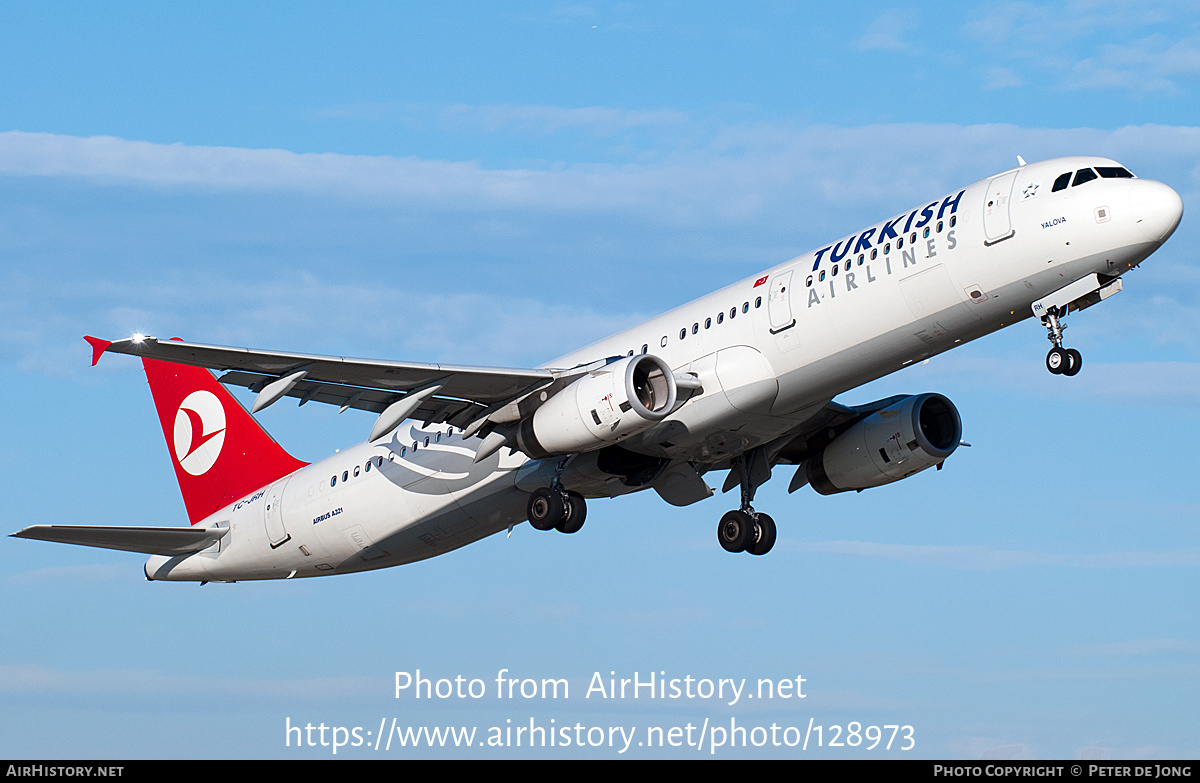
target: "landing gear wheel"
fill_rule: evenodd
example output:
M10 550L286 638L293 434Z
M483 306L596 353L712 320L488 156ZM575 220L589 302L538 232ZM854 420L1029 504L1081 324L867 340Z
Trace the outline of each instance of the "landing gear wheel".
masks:
M733 553L745 551L754 534L754 522L751 514L743 511L730 511L723 516L718 527L718 538L722 547L727 551Z
M1082 357L1080 352L1075 349L1065 349L1069 359L1068 366L1060 372L1067 376L1074 376L1079 372L1082 366Z
M1070 359L1067 350L1060 347L1054 347L1048 353L1046 359L1046 368L1053 374L1063 374L1070 366Z
M556 529L565 534L571 534L577 532L583 526L586 516L586 501L578 492L568 491L566 494L568 514L556 525Z
M560 524L568 515L568 506L569 502L565 494L546 487L540 487L531 494L527 507L527 513L530 524L536 529L546 531L553 529Z
M745 550L753 555L766 555L775 544L777 532L775 523L772 517L764 513L760 513L755 516L754 535Z

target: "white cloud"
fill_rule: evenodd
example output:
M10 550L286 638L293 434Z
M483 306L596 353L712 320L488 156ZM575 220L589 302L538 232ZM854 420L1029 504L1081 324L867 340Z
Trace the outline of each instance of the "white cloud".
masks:
M539 105L485 104L480 105L417 103L355 103L324 108L313 112L317 119L346 119L376 121L390 120L425 128L432 127L459 133L501 133L540 136L548 136L574 131L596 137L609 137L626 131L659 128L675 129L691 120L685 112L669 109L621 109L603 106L567 107Z
M629 110L598 106L577 108L539 105L497 105L429 107L443 124L471 131L494 132L500 131L533 133L541 135L555 134L568 130L581 130L597 136L610 136L622 131L639 128L683 125L690 120L685 113L674 110Z
M1200 401L1200 363L1176 361L1142 362L1106 362L1091 359L1085 354L1083 371L1071 381L1071 394L1078 399L1089 398L1096 401L1151 406L1157 409L1194 410ZM1011 357L979 357L951 353L937 359L936 366L931 364L928 377L934 383L939 376L958 385L979 388L1005 388L1038 397L1057 397L1062 391L1061 378L1036 369L1042 357L1040 351L1032 355L1029 363L1014 362Z
M894 10L883 12L869 27L866 32L858 41L858 49L863 50L879 50L895 52L905 52L913 49L912 45L903 40L903 36L913 24L912 14Z
M1005 60L1022 64L1039 75L1038 79L1061 89L1120 90L1136 93L1176 94L1182 81L1200 76L1200 36L1196 35L1195 13L1191 5L1170 2L1134 3L1119 0L1097 2L1077 0L1064 6L1014 2L985 5L983 13L963 27L968 38L980 41L993 52L996 64L988 70L987 84L992 84L1002 73L1015 74Z
M1004 67L993 67L988 69L985 73L984 89L989 90L1000 89L1008 87L1018 87L1022 85L1022 81L1011 69Z
M403 204L450 211L534 210L545 215L617 213L678 223L709 224L713 220L797 220L797 208L871 208L870 219L879 219L876 210L895 210L938 189L948 189L1010 165L1016 150L1030 159L1085 152L1111 155L1134 165L1154 160L1163 177L1188 172L1192 189L1200 190L1200 127L1131 126L1109 131L1085 129L1026 129L1005 125L898 124L856 127L802 126L785 122L738 124L716 127L703 145L675 150L648 164L549 163L539 167L485 168L475 163L407 158L149 143L108 137L83 138L13 131L0 133L0 175L79 178L136 186L286 193ZM542 107L530 107L531 115L540 116Z
M308 195L324 194L354 199L386 198L445 207L534 206L546 210L596 203L588 193L607 171L576 169L568 179L536 170L486 170L473 163L327 153L295 153L284 150L193 146L132 141L111 137L75 137L11 131L0 133L0 173L12 176L69 176L159 187L198 187L231 190L279 190Z
M182 145L16 132L0 133L0 176L76 179L94 186L204 193L220 202L223 194L341 200L355 207L362 201L415 222L463 225L463 210L474 212L457 238L467 254L516 236L544 257L561 257L578 237L561 223L537 224L533 220L603 220L603 231L585 241L612 244L613 274L630 274L620 264L627 242L644 243L646 231L669 238L730 232L792 252L899 211L910 203L1009 166L1018 152L1030 159L1085 152L1112 155L1144 175L1166 179L1189 201L1200 198L1200 127L1131 126L1110 131L1090 129L1024 129L1006 125L897 124L844 128L779 122L720 125L701 146L676 150L653 164L602 165L553 163L541 168L488 169L466 162ZM202 331L208 340L284 348L284 338L311 330L304 313L322 311L322 339L334 344L362 331L364 317L376 323L367 343L385 355L467 361L462 345L497 362L515 362L518 350L544 361L575 337L591 340L634 322L637 312L608 316L542 295L503 299L470 283L431 292L413 291L360 275L298 277L259 269L234 287L218 273L207 280L191 270L174 278L162 273L125 281L107 274L100 283L83 267L66 280L28 267L22 274L8 269L0 299L0 348L35 373L56 373L78 362L79 333L103 328ZM1182 400L1199 384L1195 364L1164 362L1112 369L1092 363L1076 382L1102 396L1125 392L1124 372L1158 378L1160 398ZM1200 351L1192 335L1200 332L1196 303L1162 291L1148 312L1139 310L1123 332ZM23 232L45 219L18 205L0 208L0 240L25 254ZM55 252L50 224L41 227L47 254ZM1178 280L1155 271L1159 286ZM1006 372L1002 367L978 367L982 374ZM330 252L354 253L353 243Z
M75 374L86 368L86 346L79 336L94 332L120 337L139 329L160 337L182 336L214 343L341 354L347 345L377 352L375 357L401 357L414 360L523 366L547 359L644 319L637 313L600 314L574 302L545 302L466 291L429 292L384 285L370 286L302 273L240 281L206 275L168 280L107 282L90 281L85 285L62 284L53 279L25 280L8 291L27 305L19 310L0 308L7 320L0 338L0 350L16 357L23 371L58 376ZM312 314L321 313L319 324L314 324Z
M1194 37L1174 42L1159 34L1143 39L1122 44L1107 44L1101 47L1096 56L1082 59L1075 63L1065 78L1065 85L1070 88L1105 89L1125 89L1137 92L1151 92L1174 93L1178 91L1178 79L1200 77L1200 38Z

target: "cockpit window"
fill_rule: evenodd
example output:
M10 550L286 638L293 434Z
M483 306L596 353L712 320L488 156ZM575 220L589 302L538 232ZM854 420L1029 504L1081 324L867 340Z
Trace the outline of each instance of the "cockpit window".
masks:
M1095 167L1101 178L1133 178L1133 174L1123 167Z
M1072 186L1074 187L1096 179L1099 177L1092 169L1088 168L1077 171Z
M1061 190L1066 189L1069 185L1072 173L1070 171L1059 176L1054 183L1051 192L1057 192Z

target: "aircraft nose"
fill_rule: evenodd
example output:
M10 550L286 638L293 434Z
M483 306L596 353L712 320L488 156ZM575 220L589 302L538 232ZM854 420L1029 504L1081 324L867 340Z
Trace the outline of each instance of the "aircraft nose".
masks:
M1152 241L1162 243L1172 234L1180 222L1183 211L1183 203L1181 197L1170 187L1160 182L1144 180L1133 185L1130 192L1130 204L1135 223L1142 234Z

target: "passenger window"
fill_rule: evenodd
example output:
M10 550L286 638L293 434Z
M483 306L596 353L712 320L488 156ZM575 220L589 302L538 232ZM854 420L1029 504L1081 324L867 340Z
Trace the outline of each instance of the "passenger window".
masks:
M729 316L731 320L736 317L737 307L732 307Z
M648 353L648 344L644 344L641 349L641 354L644 354L643 355Z
M331 477L330 484L331 488L332 487L336 486L337 480L336 474L335 476Z
M367 460L369 461L365 464L364 471L368 473L370 472L372 464L372 460Z
M724 313L722 312L718 314L717 319L717 324L719 325L723 323L724 319Z
M833 264L831 271L831 276L837 276L840 268L839 264ZM757 307L757 302L756 305Z
M1079 170L1076 174L1073 182L1072 187L1078 186L1087 182L1098 179L1098 176L1091 168Z
M897 239L897 241L896 246L898 250L902 248L904 244L904 239L905 238L901 237Z
M748 313L749 307L749 302L744 302L743 306L742 307L742 312L744 313Z
M1067 172L1059 176L1055 181L1052 187L1052 192L1057 192L1068 187L1071 177L1071 172Z
M755 308L759 308L760 307L762 302L762 298L761 297L757 297L755 301Z
M704 327L706 330L710 328L712 323L712 319L710 318L706 318Z
M863 254L859 254L857 261L857 265L861 266L864 262L865 255Z
M349 472L348 471L344 471L342 475L342 482L344 483L348 480L349 476Z
M682 329L680 333L679 339L681 340L685 339L686 335L686 328Z
M936 233L941 233L943 229L943 221L939 220L936 225L935 229Z
M956 224L956 216L952 215L949 221L949 227L953 228Z
M807 278L806 283L806 287L812 287L813 283L813 277L814 276L810 275Z
M358 477L360 474L360 470L359 466L356 465L353 471L353 473L354 477Z
M693 324L692 330L692 334L698 334L699 329L699 325L698 322Z

